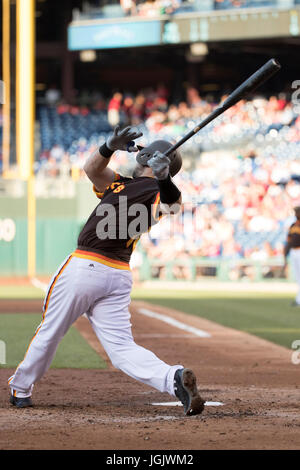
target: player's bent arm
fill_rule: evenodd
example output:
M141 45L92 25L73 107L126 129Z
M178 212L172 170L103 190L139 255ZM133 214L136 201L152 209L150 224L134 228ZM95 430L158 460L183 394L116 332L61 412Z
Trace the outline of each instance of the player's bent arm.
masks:
M158 180L159 190L160 188L160 211L164 214L176 214L180 211L182 200L181 192L174 183L169 174L166 179Z
M114 180L115 176L115 172L111 169L107 167L109 162L110 158L105 157L101 154L99 150L96 150L87 160L84 165L83 169L88 177L95 187L99 192L103 192L109 184L110 185Z

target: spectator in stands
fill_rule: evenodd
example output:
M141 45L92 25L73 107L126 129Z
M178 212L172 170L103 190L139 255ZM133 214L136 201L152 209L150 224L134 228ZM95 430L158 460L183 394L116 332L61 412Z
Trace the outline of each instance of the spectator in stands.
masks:
M70 179L71 171L71 164L70 157L68 153L65 153L62 159L59 169L59 175L61 179L68 180Z
M138 15L144 17L150 17L162 15L171 15L179 11L182 6L184 11L190 12L205 11L205 10L210 11L213 9L217 10L228 9L238 9L256 6L257 7L261 7L267 4L271 6L277 6L277 0L266 0L263 2L255 2L252 0L206 0L205 4L202 0L191 0L187 1L179 0L120 0L121 11L124 13L119 16L131 16ZM107 16L107 11L105 11L105 16ZM295 0L296 3L300 1L299 0ZM103 14L100 10L100 15Z
M53 159L58 162L61 162L63 158L64 154L64 149L59 145L57 144L51 149L50 154L50 158Z
M187 92L187 103L190 108L197 108L201 106L202 102L201 98L197 89L193 87L188 87Z
M248 0L215 0L215 9L222 9L239 8L246 7L248 2Z
M134 104L134 101L132 96L130 95L125 95L122 107L122 110L126 118L126 124L130 124L131 122L132 109Z
M49 106L53 106L57 104L61 97L61 92L57 89L56 85L52 84L46 91L45 96L45 100L47 105Z
M69 112L70 110L70 106L62 100L57 105L56 110L59 115L65 114Z
M147 0L147 1L138 4L138 15L141 16L146 17L150 17L159 16L160 14L160 3L156 1Z
M111 99L108 104L108 121L111 126L114 127L120 122L120 113L123 95L119 92L115 92L117 93L114 93Z
M136 15L137 13L136 0L120 0L120 4L124 12L125 16Z
M144 122L145 114L145 109L146 99L144 94L143 93L139 93L134 100L134 101L130 110L130 114L131 122L132 125L138 125Z

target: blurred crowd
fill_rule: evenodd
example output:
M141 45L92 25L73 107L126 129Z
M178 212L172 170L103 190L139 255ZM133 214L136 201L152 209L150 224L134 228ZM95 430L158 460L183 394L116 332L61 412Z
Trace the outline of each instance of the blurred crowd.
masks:
M244 258L253 261L266 261L273 257L282 257L287 228L293 219L293 207L300 203L300 185L298 180L294 180L291 175L300 175L300 162L290 161L283 164L271 156L262 158L253 153L242 156L235 152L229 152L224 155L210 152L203 156L193 171L183 171L174 178L182 192L184 202L182 212L172 218L161 219L160 224L151 229L150 237L141 238L141 246L149 256L161 261L161 270L169 262L175 259L188 260L190 256L226 260L238 260ZM189 267L181 269L181 273L175 277L190 278ZM279 182L278 175L285 174L286 181ZM231 275L241 276L237 271ZM248 267L247 275L251 271Z
M111 2L107 0L93 0L93 3L85 2L81 12L74 8L73 16L74 20L81 19L93 19L122 18L132 16L145 18L153 18L165 15L196 14L200 12L210 12L216 10L235 10L251 8L271 7L274 8L290 8L300 4L300 0L123 0Z
M180 0L120 0L120 3L124 16L133 16L152 17L166 14L169 15L181 13L188 13L200 11L204 11L228 9L235 9L255 7L276 6L280 3L276 0L190 0L186 1Z
M132 0L120 0L120 4L125 15L126 16L137 16L148 17L157 16L165 14L171 14L175 12L179 7L182 2L179 0L158 0L152 1L148 0L144 1Z
M83 163L92 150L97 148L118 123L122 126L131 125L139 128L144 134L140 141L142 146L157 138L175 140L197 125L199 121L209 115L222 100L226 99L226 95L216 99L209 95L202 97L196 88L190 86L186 90L185 100L171 102L168 89L163 84L159 84L156 89L150 88L142 90L136 94L116 92L106 101L101 95L92 97L94 101L92 106L83 103L90 102L90 97L81 97L81 104L71 105L59 100L46 109L52 113L52 118L47 117L46 124L47 132L54 124L60 133L52 132L52 138L50 147L43 143L39 157L36 163L36 172L45 176L58 176L73 171L82 176ZM268 98L259 96L247 101L241 101L206 127L198 134L184 145L183 150L188 153L192 164L195 156L207 151L232 149L239 147L244 157L244 148L252 144L253 151L259 151L260 154L271 153L281 166L278 172L284 178L287 172L283 169L287 156L296 156L298 151L297 145L300 140L300 118L292 102L282 94ZM120 154L117 159L122 172L132 165L132 160L127 161L127 154ZM71 144L65 144L69 129L77 137L71 140ZM69 119L64 129L64 119ZM92 131L90 119L93 119Z
M241 101L187 142L181 149L184 157L184 168L174 179L183 193L183 211L174 217L166 217L142 239L133 258L133 263L140 266L143 256L161 261L161 266L156 268L156 276L166 277L166 263L175 259L183 260L182 268L175 268L174 275L179 278L188 278L190 274L189 268L184 266L184 260L199 257L209 259L263 261L282 256L287 229L293 220L293 207L300 204L300 117L292 102L284 94L270 97L257 96L247 101ZM76 139L67 147L58 142L50 148L42 148L35 167L37 182L52 178L68 181L87 178L82 169L87 157L102 144L116 124L136 126L144 132L139 144L146 145L159 137L173 142L188 131L213 110L220 100L209 96L202 97L196 88L187 87L185 100L172 103L168 90L162 83L156 89L143 90L136 94L116 92L107 101L101 96L95 97L93 106L82 103L76 106L67 104L57 98L48 107L55 116L58 127L62 116L80 119L75 131ZM110 165L122 174L130 175L135 162L135 155L124 152L117 152ZM96 129L98 121L99 112L106 130L84 137L84 124L90 116L94 116ZM233 272L232 276L240 277L241 273ZM62 136L67 133L62 128Z
M174 178L182 191L184 204L181 214L170 218L166 217L143 238L133 260L138 267L144 254L162 262L155 275L165 277L166 262L176 259L188 260L191 256L211 259L236 260L246 258L254 262L282 256L287 227L293 219L293 207L300 204L300 163L299 159L300 119L291 102L283 95L267 98L258 96L248 101L241 101L208 127L202 136L202 131L182 148L184 155L184 169ZM189 87L186 91L186 101L170 104L168 91L162 83L156 89L143 90L134 96L117 92L106 102L101 99L94 106L107 111L107 120L111 128L119 123L123 125L129 124L139 127L145 133L140 142L143 146L156 138L167 138L173 141L193 127L202 118L212 111L216 105L212 97L201 97L195 88ZM46 176L67 178L71 175L76 179L85 177L82 168L87 156L105 140L107 134L103 133L100 138L77 138L70 151L57 144L48 151L42 152L37 171L38 179ZM134 155L119 151L111 163L113 169L125 175L130 173L135 161ZM94 110L83 106L75 107L58 102L56 113L71 113L86 116ZM184 265L180 268L175 268L174 275L179 278L189 278L190 272ZM249 137L245 145L240 145L240 135ZM233 272L231 276L240 276L240 273Z

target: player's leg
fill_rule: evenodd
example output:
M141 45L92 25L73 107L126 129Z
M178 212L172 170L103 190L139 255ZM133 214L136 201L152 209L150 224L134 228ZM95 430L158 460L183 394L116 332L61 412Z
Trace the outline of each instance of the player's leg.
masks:
M174 376L177 369L184 368L180 365L169 365L162 361L152 352L136 344L132 335L129 309L131 285L132 285L131 274L129 271L123 272L114 272L114 283L110 293L107 297L99 301L87 315L95 332L114 366L133 378L157 389L162 392L167 392L174 396Z
M169 365L162 361L152 352L136 344L132 336L130 320L130 314L128 308L130 301L130 294L132 281L130 271L120 274L115 270L112 280L112 286L108 296L98 301L88 313L88 317L99 339L111 360L114 366L133 378L157 389L162 392L167 392L172 396L176 396L183 403L185 415L200 414L204 408L204 401L199 394L197 387L195 374L190 369L185 369L180 365Z
M296 304L300 306L300 250L298 249L292 249L290 254L291 256L291 262L293 271L295 278L295 279L298 285L298 292L295 300Z
M95 299L97 295L104 295L107 279L102 278L102 284L98 278L98 283L94 282L88 271L81 266L87 262L70 256L61 266L50 283L44 304L43 318L28 348L23 361L19 365L14 374L9 380L9 384L15 397L24 398L31 395L33 385L43 376L50 366L56 351L59 343L75 320L81 315L86 312Z

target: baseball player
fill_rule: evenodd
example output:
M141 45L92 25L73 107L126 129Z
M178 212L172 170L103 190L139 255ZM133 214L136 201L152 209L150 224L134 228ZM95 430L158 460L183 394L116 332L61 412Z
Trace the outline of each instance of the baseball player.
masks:
M163 153L172 145L165 141L156 141L146 148L136 147L134 140L143 135L130 126L121 131L118 125L105 144L86 160L84 170L93 184L93 189L100 202L90 216L79 236L77 249L65 259L51 280L44 300L42 320L28 348L24 358L8 382L11 390L10 403L19 408L32 406L31 396L34 384L42 377L49 368L59 343L70 327L81 315L86 314L97 336L114 366L135 379L149 385L162 392L167 392L181 400L186 415L200 414L204 408L204 402L198 392L194 372L179 365L168 365L150 351L136 344L132 335L129 310L132 276L129 265L130 256L141 234L145 232L176 204L181 203L181 193L171 179L180 169L182 163L180 154L176 151L167 158ZM124 177L111 170L108 165L111 157L116 150L138 151L134 170L132 178Z
M296 281L299 287L299 289L295 301L291 304L294 306L300 306L300 205L294 208L296 220L290 227L288 232L287 239L284 249L285 264L284 266L285 270L287 266L287 259L290 254L290 256L292 267Z

